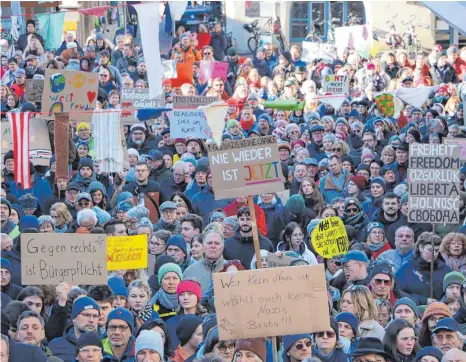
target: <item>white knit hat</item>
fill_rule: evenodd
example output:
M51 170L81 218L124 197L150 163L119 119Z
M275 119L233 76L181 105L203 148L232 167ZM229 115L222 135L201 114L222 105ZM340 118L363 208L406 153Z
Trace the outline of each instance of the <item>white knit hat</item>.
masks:
M140 351L147 349L155 351L159 354L161 360L165 359L164 358L164 345L162 337L160 333L150 330L143 330L139 335L136 340L135 356L137 356Z

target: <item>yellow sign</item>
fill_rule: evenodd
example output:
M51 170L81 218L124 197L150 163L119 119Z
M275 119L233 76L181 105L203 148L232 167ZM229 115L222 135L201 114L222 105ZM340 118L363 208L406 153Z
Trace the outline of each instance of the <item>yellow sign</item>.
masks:
M343 255L347 253L349 248L349 242L345 227L342 221L339 217L331 217L322 220L314 229L311 235L311 242L316 252L321 256L325 258L331 258Z
M148 248L147 235L138 235L134 236L107 237L107 270L133 269L148 268Z

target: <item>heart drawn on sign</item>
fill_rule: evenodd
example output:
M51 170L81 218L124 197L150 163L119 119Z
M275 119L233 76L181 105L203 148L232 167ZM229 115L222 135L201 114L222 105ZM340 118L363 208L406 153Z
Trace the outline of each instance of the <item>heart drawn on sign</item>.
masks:
M88 96L89 103L92 103L96 96L96 92L88 91L87 94L87 98Z

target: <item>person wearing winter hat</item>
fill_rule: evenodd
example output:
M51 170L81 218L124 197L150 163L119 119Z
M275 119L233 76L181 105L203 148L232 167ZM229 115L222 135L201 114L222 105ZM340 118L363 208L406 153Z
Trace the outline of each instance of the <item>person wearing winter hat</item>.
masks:
M370 191L371 193L370 200L363 203L362 206L366 214L370 218L372 218L374 213L382 206L384 199L384 195L386 191L386 185L384 179L381 177L374 177L370 182Z
M427 347L424 347L418 351L413 362L441 362L443 356L442 352L438 349L434 347L430 346L425 346Z
M135 362L164 362L164 342L161 333L157 332L153 330L142 330L136 339L135 348Z
M106 193L106 189L105 187L101 182L97 181L94 181L89 184L89 186L87 190L90 195L91 195L92 199L94 205L97 206L103 210L107 210L108 204Z
M166 201L161 204L159 209L161 214L161 216L157 223L153 225L153 231L165 230L169 231L174 234L181 232L181 226L180 221L176 219L176 214L177 206L174 202L170 201Z
M7 259L2 257L1 260L0 272L1 274L1 291L10 297L15 301L23 288L20 286L13 283L11 279L12 267L10 261Z
M168 262L162 265L157 272L158 284L160 288L150 301L153 310L158 313L161 319L166 320L176 315L176 310L178 309L179 303L177 293L177 288L183 276L181 268L176 264Z
M203 319L201 317L194 315L186 315L181 317L178 321L176 325L176 339L180 342L176 349L174 353L173 362L183 362L185 361L196 352L198 345L203 341L202 326Z
M343 352L342 347L340 343L338 343L339 335L339 329L337 320L333 317L330 317L330 323L331 329L314 333L315 341L315 346L312 351L312 355L319 358L323 362L343 362L347 360L346 354Z
M13 150L10 150L4 154L3 162L5 166L2 171L3 179L4 182L8 183L12 181L14 181L14 169L15 161L14 154Z
M416 325L418 318L418 309L415 302L410 298L404 297L397 300L394 305L393 310L393 319L403 319L407 321L413 325Z
M102 342L96 332L92 331L87 332L83 333L78 337L76 343L75 356L77 362L98 362L102 361L104 351ZM53 354L57 357L59 355ZM74 357L72 360L75 361ZM68 359L65 360L68 361Z
M461 288L462 284L466 281L466 277L460 272L453 271L445 275L443 282L443 290L445 294L443 298L444 299L448 298L452 298L456 300L461 300Z
M431 336L432 332L435 328L438 322L444 318L453 317L447 305L441 302L433 302L427 306L426 310L422 316L421 322L421 326L419 334L419 344L422 346L428 346L432 345Z
M176 263L180 266L181 270L183 271L190 265L195 261L189 256L188 250L188 246L182 235L177 234L170 237L167 242L166 247L167 254L175 259Z
M283 348L282 357L283 362L300 362L310 357L311 357L312 347L312 338L310 334L297 334L293 335L286 335L282 337Z
M444 355L450 350L456 348L460 350L464 349L464 343L462 334L460 334L461 328L458 322L454 318L448 317L439 321L436 325L432 332L432 345L440 350Z
M359 337L359 331L358 329L359 325L359 321L357 317L353 313L347 312L340 312L335 318L338 323L339 337L343 337L347 339L351 342L351 346L348 352L349 354L353 351L359 340L358 335Z
M27 229L33 229L39 231L40 227L40 224L37 217L33 215L26 215L20 220L19 227L19 231L22 232Z
M271 126L272 120L271 118L267 113L263 113L258 116L257 120L259 125L259 129L261 136L273 135L272 134L274 127Z
M80 186L82 190L86 190L93 181L96 181L96 177L95 173L93 169L94 165L92 160L88 158L81 158L78 165L78 172L71 181L76 183Z
M188 185L186 189L185 194L188 199L192 200L193 196L197 193L204 189L205 186L206 188L207 182L207 178L210 173L209 167L207 165L199 164L198 165L195 169L194 174L194 181Z
M124 361L132 357L135 340L134 335L134 318L130 311L124 308L116 308L108 314L106 325L106 329L107 337L102 340L105 352L117 358L121 361Z
M112 305L113 305L113 308L126 308L127 304L128 295L128 291L126 287L125 282L123 278L115 276L116 277L110 277L108 280L108 284L112 291L113 291L114 297Z
M227 132L230 136L231 135L232 140L238 140L244 138L244 136L240 129L238 121L235 119L229 119L226 126Z
M253 360L256 362L266 362L266 338L255 338L253 339L238 339L236 342L235 349L232 361L235 362L242 362L246 360ZM248 355L252 352L253 356L251 359Z
M373 221L368 224L366 229L367 231L367 236L366 240L367 246L371 252L371 256L373 260L376 260L380 254L384 252L392 249L385 236L385 228L382 223L377 221Z
M0 200L0 220L1 232L7 234L12 240L20 234L19 226L13 223L9 218L11 214L11 203L7 199L2 197Z
M94 299L86 296L84 297L78 298L74 301L71 312L71 317L73 324L65 329L65 334L61 337L55 338L47 345L55 356L66 361L73 361L78 351L87 345L79 344L79 338L88 332L92 332L96 333L98 329L98 321L100 314L100 308ZM101 349L102 345L99 337L99 345ZM88 337L84 336L83 338L85 341Z

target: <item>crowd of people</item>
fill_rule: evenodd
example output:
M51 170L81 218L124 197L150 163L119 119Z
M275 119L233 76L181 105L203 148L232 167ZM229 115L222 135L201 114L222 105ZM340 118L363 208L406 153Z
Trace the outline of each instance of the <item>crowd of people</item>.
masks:
M263 44L252 57L239 55L235 48L228 47L220 22L209 30L204 24L191 28L180 26L175 32L171 49L163 58L193 64L192 81L174 88L170 79L162 81L167 106L174 95L219 97L229 105L222 142L271 135L277 138L282 171L289 197L283 200L275 193L253 195L263 267L267 267L267 252L298 258L302 264L324 264L331 329L308 334L278 336L279 362L465 362L466 304L466 188L461 184L460 223L436 225L408 222L408 154L412 143L441 143L443 138L466 138L463 108L466 92L466 48L435 46L430 52L413 55L401 49L364 59L352 48L337 49L336 59L302 59L300 45L294 44L278 55L271 44ZM30 166L31 189L15 183L15 155L12 149L3 155L0 208L1 238L1 362L33 361L208 362L273 362L271 338L219 340L212 273L239 272L257 268L250 211L246 197L216 201L205 143L197 138L171 138L168 112L157 117L125 127L129 160L118 174L107 174L100 171L91 124L75 122L69 138L69 179L56 177L56 156L51 157L49 167ZM46 49L33 20L27 21L27 32L13 45L1 40L1 115L13 110L41 110L41 103L31 104L25 98L25 79L44 79L45 68L99 73L98 109L119 109L122 88L149 88L143 49L129 33L111 38L97 29L86 39L76 39L72 33L66 34L62 46L56 50ZM103 234L114 236L147 234L149 253L156 258L154 269L121 270L109 273L107 285L23 285L21 275L21 235L25 233L64 233ZM311 234L320 221L331 216L342 218L350 243L349 252L341 258L324 259L314 251ZM406 103L397 117L382 115L374 100L376 92L435 86L421 108ZM348 75L350 92L338 109L320 101L325 75ZM228 62L227 78L206 79L200 71L201 60ZM141 205L141 199L157 196L155 211ZM462 168L461 181L466 179L466 168Z

